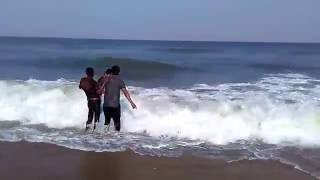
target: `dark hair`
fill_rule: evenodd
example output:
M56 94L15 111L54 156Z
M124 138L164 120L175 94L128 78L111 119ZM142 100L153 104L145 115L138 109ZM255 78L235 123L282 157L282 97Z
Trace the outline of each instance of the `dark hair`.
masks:
M111 70L112 70L112 75L119 75L120 71L120 67L118 65L114 65Z
M108 68L105 72L107 74L112 74L112 69Z
M94 69L92 67L88 67L87 66L86 71L87 76L89 76L93 77L94 75Z

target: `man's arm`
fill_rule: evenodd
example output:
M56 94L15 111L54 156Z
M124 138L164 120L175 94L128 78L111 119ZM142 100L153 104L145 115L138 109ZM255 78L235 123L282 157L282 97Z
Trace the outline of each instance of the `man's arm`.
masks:
M104 93L104 87L105 89L104 84L104 78L106 77L103 76L99 78L97 82L97 92L100 96L101 95Z
M80 81L79 85L79 89L83 89L83 83L84 79L83 77Z
M105 92L106 85L110 82L110 77L104 76L102 77L98 80L98 91L100 95L104 94Z
M127 89L125 88L123 88L121 89L127 99L130 103L133 109L136 109L137 107L134 102L133 102Z

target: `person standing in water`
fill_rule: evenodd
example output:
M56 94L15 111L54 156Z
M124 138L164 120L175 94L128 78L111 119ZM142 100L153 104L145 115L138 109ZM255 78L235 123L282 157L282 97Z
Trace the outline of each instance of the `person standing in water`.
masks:
M109 68L105 71L104 75L99 78L97 82L99 87L98 93L99 92L100 94L100 91L102 95L105 94L105 88L110 80L111 76L112 76L112 72L110 68ZM104 114L106 118L106 113L104 113Z
M100 96L98 83L93 79L94 75L94 69L90 67L89 67L87 68L86 69L86 73L87 77L85 77L81 78L79 86L79 88L83 90L87 96L88 106L89 111L88 112L88 120L87 120L85 129L88 130L89 128L89 126L92 122L94 117L94 130L96 127L96 125L99 121L101 110L100 111L101 100Z
M103 108L105 116L105 124L108 128L112 117L115 127L115 131L120 131L121 127L120 117L121 117L120 95L120 91L122 91L127 99L131 105L134 110L136 107L135 103L132 100L123 80L122 79L119 74L120 72L120 67L116 65L114 66L113 66L111 70L112 74L110 80L105 87L105 91Z

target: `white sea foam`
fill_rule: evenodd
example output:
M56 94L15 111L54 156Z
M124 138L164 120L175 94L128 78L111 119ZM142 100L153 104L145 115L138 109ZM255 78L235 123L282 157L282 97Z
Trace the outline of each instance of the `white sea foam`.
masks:
M311 146L320 146L320 118L319 103L320 93L318 80L299 74L278 74L267 76L259 81L251 83L225 84L213 86L202 84L186 89L178 89L160 88L148 89L140 87L129 87L138 106L138 110L131 110L126 102L122 99L123 119L123 132L142 133L157 137L162 136L207 141L214 144L225 144L242 140L254 140L258 139L270 144L287 144ZM49 81L27 80L29 81L0 81L0 121L18 121L25 125L43 124L49 128L83 128L87 116L86 99L84 93L77 88L77 83L65 80ZM1 139L6 138L3 134Z
M80 127L83 123L84 117L86 117L86 100L84 94L76 88L75 84L60 80L53 82L45 81L29 80L25 82L17 81L0 81L0 90L1 94L0 101L0 120L16 120L26 124L44 124L50 127L58 128L71 127Z

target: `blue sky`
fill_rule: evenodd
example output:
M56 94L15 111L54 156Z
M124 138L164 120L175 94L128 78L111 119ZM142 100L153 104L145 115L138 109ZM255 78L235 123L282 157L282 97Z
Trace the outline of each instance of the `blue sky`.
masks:
M128 39L180 40L236 41L270 41L293 42L320 42L320 0L219 0L123 0L0 0L0 35L11 36L31 36L89 38Z

